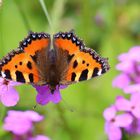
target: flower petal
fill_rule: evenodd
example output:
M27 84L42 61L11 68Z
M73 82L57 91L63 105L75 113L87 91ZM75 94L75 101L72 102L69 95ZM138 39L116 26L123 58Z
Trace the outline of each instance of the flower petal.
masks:
M9 110L7 114L9 114L5 117L4 122L3 128L8 131L10 131L17 135L22 135L26 134L31 131L32 131L33 127L33 122L37 122L42 120L43 118L44 117L40 115L36 112L28 110L30 111L20 111L10 110L10 112Z
M5 78L1 78L0 76L0 85L3 83L4 79Z
M39 94L45 93L44 92L49 90L49 87L47 85L43 86L40 86L34 85L32 86L36 89Z
M29 110L27 111L25 111L25 115L29 120L30 118L30 122L31 121L37 122L43 120L43 116L40 115L36 112Z
M48 86L34 86L38 92L36 99L36 100L39 104L44 105L51 101L56 104L56 103L60 102L61 98L60 91L59 92L59 87L57 86L55 91L53 92L55 93L51 93L51 92ZM66 88L62 86L61 88Z
M9 111L8 114L8 116L4 119L4 123L3 128L8 131L10 131L17 135L22 135L26 133L30 130L31 130L32 126L32 121L31 121L25 116L24 112L20 111Z
M16 126L14 122L12 123L5 123L3 127L4 130L13 132L13 133L17 135L21 135L25 134L31 129L32 125L33 124L29 121L25 120L21 121L21 120L18 122L16 122L21 124L19 125L16 124Z
M37 104L38 103L41 105L47 105L45 104L49 103L50 99L50 92L43 92L42 94L38 93L36 97Z
M120 111L130 111L131 109L131 105L130 101L125 99L124 97L120 96L119 95L116 99L116 100L115 104L117 109Z
M53 94L51 94L50 100L54 103L56 104L60 102L62 98L61 99L61 95L59 89L56 89Z
M105 119L108 121L109 121L113 118L115 117L116 113L116 109L114 105L112 105L112 106L106 109L105 110L103 114Z
M135 118L134 119L132 123L130 123L132 124L125 128L125 130L126 132L132 135L136 134L140 134L140 120Z
M123 89L125 93L131 93L131 94L139 92L140 94L140 84L133 84L135 85L130 85L128 86Z
M42 135L38 135L35 137L29 138L29 140L49 140L51 139L46 136Z
M126 113L127 114L121 114L116 116L115 120L114 125L118 127L126 127L130 125L132 123L133 119L133 118L130 114Z
M129 59L133 60L134 61L140 62L140 54L139 56L140 52L140 46L136 46L132 48L131 48L128 53L129 55Z
M140 101L139 103L140 99L140 93L133 93L130 100L131 100L131 104L132 104L131 110L133 114L135 117L140 119Z
M48 103L49 103L51 94L50 95L50 90L48 86L34 86L36 89L38 93L36 97L37 104L38 102L40 105L44 105Z
M116 69L125 73L130 73L130 75L133 71L134 73L134 67L133 62L129 61L131 60L125 60L127 61L122 61L122 62L116 65Z
M7 90L4 90L0 91L1 92L0 97L1 102L6 106L12 106L16 105L19 100L19 96L17 91L12 87L7 87Z
M121 140L122 134L121 129L118 127L117 127L111 123L110 122L106 122L105 125L105 130L109 138L109 140Z
M128 53L123 53L119 55L118 58L119 61L123 61L128 60Z
M130 82L130 81L129 77L125 74L121 74L119 75L114 79L112 84L113 84L114 87L117 87L122 89L128 86Z
M130 101L131 99L132 104L136 104L140 102L140 92L136 93L132 94ZM140 87L139 86L139 88L140 88Z

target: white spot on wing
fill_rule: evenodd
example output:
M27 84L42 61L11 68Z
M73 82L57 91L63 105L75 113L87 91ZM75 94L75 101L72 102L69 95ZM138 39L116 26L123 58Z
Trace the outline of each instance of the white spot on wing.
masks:
M4 72L1 72L2 77L5 78L6 76Z
M102 73L102 69L100 69L97 74L98 75L100 76Z

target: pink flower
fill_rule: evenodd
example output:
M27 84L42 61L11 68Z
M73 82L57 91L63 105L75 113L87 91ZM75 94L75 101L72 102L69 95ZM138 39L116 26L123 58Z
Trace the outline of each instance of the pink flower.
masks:
M43 116L42 116L37 113L33 111L17 111L11 110L13 111L8 111L8 114L4 120L4 124L3 126L4 130L9 131L10 131L16 135L22 135L27 133L32 130L33 124L33 122L38 122L42 120L43 120Z
M139 56L140 52L140 46L136 46L132 48L126 53L120 54L118 58L120 62L121 63L117 64L116 68L122 72L120 75L115 78L113 82L113 86L123 89L125 93L126 88L132 85L139 84L140 82L140 54Z
M22 84L20 83L16 83L18 82L11 81L1 78L0 79L0 101L6 106L12 106L16 105L19 100L19 96L17 91L15 90L14 86L17 86Z
M133 84L135 85L130 85L125 87L124 90L125 93L132 93L130 94L136 93L140 93L140 84Z
M134 67L136 62L137 65L140 61L140 54L139 56L140 52L140 46L136 46L132 48L126 53L124 53L120 55L119 56L118 58L120 62L116 67L117 69L121 71L126 73L130 73L130 74L134 72L135 72L135 67Z
M45 85L46 86L34 86L36 89L38 93L36 99L36 100L39 104L44 105L50 102L52 102L56 104L60 102L62 98L61 99L61 95L59 89L62 89L66 87L67 86L61 86L59 87L57 86L54 92L55 93L51 93L49 86Z
M112 84L115 88L116 87L123 89L128 86L131 81L128 75L127 75L123 73L119 75L113 80Z
M27 140L50 140L50 138L46 136L42 135L38 135L35 137L30 138Z
M134 118L132 123L127 127L126 126L125 131L131 135L140 134L140 119Z
M140 93L135 93L131 95L130 101L121 96L118 96L116 100L116 104L115 104L118 110L120 111L124 111L131 112L135 117L140 119Z
M117 114L117 110L115 106L113 104L111 107L107 108L104 112L104 117L106 121L105 126L105 131L107 134L109 138L109 140L121 140L122 136L122 133L121 128L124 128L128 126L132 123L133 119L131 115L127 113L117 115L116 112Z

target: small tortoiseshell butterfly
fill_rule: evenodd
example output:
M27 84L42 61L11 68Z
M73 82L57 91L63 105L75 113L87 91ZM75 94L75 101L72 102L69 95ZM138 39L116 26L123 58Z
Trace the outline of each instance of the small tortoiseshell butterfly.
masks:
M68 85L77 82L90 79L93 77L98 76L108 71L109 69L108 59L100 57L95 51L89 48L86 48L82 41L71 31L69 32L59 32L53 36L53 40L51 43L50 35L45 33L36 33L30 32L28 36L22 41L17 49L12 51L0 61L0 76L7 79L12 80L23 83L27 83L37 85L44 85L48 84L51 90L52 94L57 85ZM50 47L52 42L54 47L52 50Z

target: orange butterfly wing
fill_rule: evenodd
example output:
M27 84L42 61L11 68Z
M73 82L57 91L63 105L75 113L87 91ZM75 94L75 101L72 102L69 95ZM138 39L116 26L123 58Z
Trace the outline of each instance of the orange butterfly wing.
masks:
M20 46L15 50L11 51L8 55L1 60L0 61L0 76L7 79L12 80L19 82L26 83L33 83L35 84L39 82L40 80L40 73L36 63L36 53L44 49L47 50L49 49L50 40L50 36L48 34L42 33L36 33L30 32L27 38L25 38L21 43L20 41Z
M89 48L86 48L82 41L76 37L73 32L61 32L54 35L54 44L56 52L67 52L67 67L64 71L63 75L65 75L61 81L62 84L67 84L80 81L91 79L93 77L98 76L108 71L109 69L108 59L106 58L102 58L93 50Z

